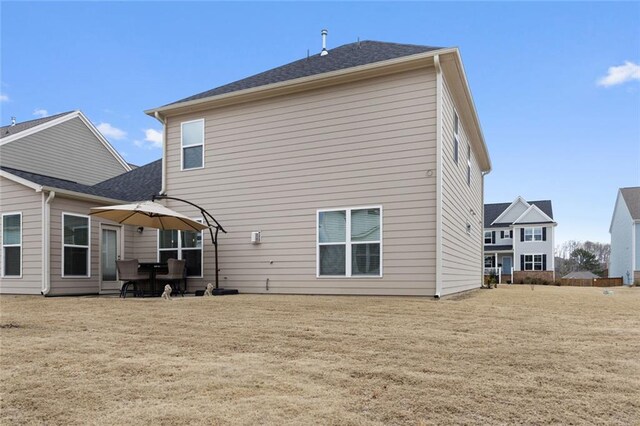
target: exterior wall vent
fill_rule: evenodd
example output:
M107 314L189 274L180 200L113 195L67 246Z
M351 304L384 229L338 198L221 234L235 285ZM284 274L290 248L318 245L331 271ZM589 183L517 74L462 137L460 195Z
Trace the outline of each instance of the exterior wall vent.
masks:
M260 244L261 242L261 231L253 231L255 232L251 232L251 243L254 244Z

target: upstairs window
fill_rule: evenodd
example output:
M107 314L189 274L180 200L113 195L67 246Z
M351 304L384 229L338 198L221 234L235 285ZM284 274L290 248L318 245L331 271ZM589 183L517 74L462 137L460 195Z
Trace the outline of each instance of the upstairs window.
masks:
M9 213L2 215L2 277L8 277L19 278L23 275L21 269L22 263L22 213Z
M373 276L378 277L382 276L381 260L382 256L381 245L381 207L363 208L319 211L317 219L318 225L318 253L317 276L340 277Z
M524 228L524 241L543 241L543 228L541 227L527 227L529 228Z
M488 245L493 244L495 244L495 236L494 231L484 231L484 243Z
M459 118L457 114L458 113L454 111L454 161L457 165L458 163L459 151Z
M204 168L204 119L194 120L195 121L183 122L181 125L181 138L182 160L182 170Z

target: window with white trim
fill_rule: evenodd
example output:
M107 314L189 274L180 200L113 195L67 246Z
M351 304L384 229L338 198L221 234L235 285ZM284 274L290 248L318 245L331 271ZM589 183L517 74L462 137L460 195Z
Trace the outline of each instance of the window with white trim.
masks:
M204 119L200 119L181 123L181 138L182 160L182 170L195 169L204 167Z
M524 261L523 270L528 271L543 271L543 257L540 253L535 255L524 255Z
M88 216L63 213L62 217L63 227L63 257L62 262L63 266L62 277L90 277L90 220Z
M541 241L543 240L543 236L542 227L527 227L529 228L524 228L524 241Z
M459 152L459 118L457 112L454 111L454 161L457 165L458 162Z
M382 234L381 230L382 216L382 207L367 207L363 208L351 208L335 210L319 210L317 214L317 277L347 277L370 276L378 277L382 276Z
M158 262L166 263L169 258L186 260L187 277L203 277L203 263L202 232L196 231L158 230ZM199 222L203 222L199 219L195 220Z
M487 244L494 244L493 239L493 232L491 231L484 231L484 243Z
M7 213L2 215L2 276L9 278L20 278L22 275L22 213Z
M487 268L494 268L495 266L495 256L491 255L484 257L484 267Z

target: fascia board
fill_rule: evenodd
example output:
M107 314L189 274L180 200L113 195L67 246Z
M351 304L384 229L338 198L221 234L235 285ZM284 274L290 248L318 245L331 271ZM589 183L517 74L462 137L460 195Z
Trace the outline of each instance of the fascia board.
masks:
M23 178L10 173L4 170L0 170L0 177L2 177L22 185L32 189L37 192L41 192L43 190L43 186L37 184L33 182Z
M234 103L238 103L300 91L356 79L368 77L377 72L382 75L406 69L418 68L433 65L433 56L456 52L456 48L447 48L373 63L314 75L251 88L200 99L162 106L144 111L147 114L153 116L155 112L161 112L165 116L169 112L175 112L175 114L197 110L213 108Z

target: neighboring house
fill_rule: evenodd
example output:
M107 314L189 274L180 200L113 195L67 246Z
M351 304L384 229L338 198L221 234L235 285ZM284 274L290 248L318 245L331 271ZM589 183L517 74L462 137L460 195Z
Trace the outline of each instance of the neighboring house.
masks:
M484 265L487 270L500 269L504 281L508 281L516 283L522 282L526 277L543 279L549 281L555 280L554 251L554 229L557 224L553 219L552 205L550 200L534 201L527 202L521 197L517 197L512 203L485 204L484 209Z
M640 282L640 187L630 187L619 189L609 231L611 235L611 248L609 268L609 277L622 277L625 284L632 284L635 282Z
M118 256L136 257L134 238L145 240L142 236L138 237L134 227L119 226L88 216L91 207L147 199L160 190L161 160L133 170L79 111L76 111L0 128L3 136L0 140L0 293L60 295L69 294L90 294L116 291L121 287L115 276L115 260Z
M458 49L364 41L334 48L325 55L318 54L145 112L164 123L164 158L161 191L169 196L187 199L211 211L229 233L219 235L221 286L256 293L420 295L441 296L482 286L482 220L484 175L491 170L490 161ZM167 233L158 233L160 240L147 242L146 249L161 259L172 256L189 259L195 252L182 238L165 238ZM207 244L196 253L203 259L201 276L192 276L188 283L190 292L213 280L215 268L213 249ZM168 200L168 207L192 215L192 207Z
M562 277L564 279L589 279L600 278L599 276L590 271L574 271L569 273Z

